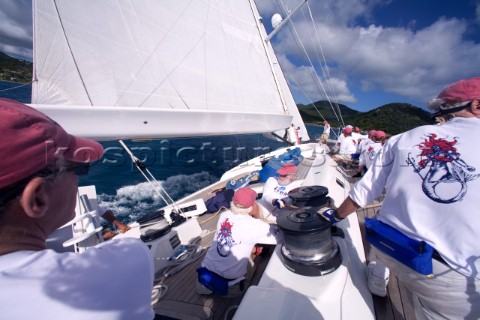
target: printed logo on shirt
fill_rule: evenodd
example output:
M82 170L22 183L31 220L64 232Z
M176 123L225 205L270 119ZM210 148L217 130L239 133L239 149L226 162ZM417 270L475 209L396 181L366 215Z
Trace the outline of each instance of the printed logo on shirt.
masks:
M284 191L286 190L286 186L278 186L274 188L274 191L279 194L285 197L288 196L288 192Z
M461 155L454 146L457 144L457 137L450 141L442 138L437 138L437 134L431 133L423 142L417 145L420 151L418 156L421 160L416 163L414 158L409 156L406 162L414 168L414 172L418 173L422 181L422 189L426 196L436 202L443 203L452 203L463 199L467 191L467 182L471 181L478 178L480 174L472 174L477 169L469 165L461 158ZM426 169L425 176L420 172Z
M233 224L231 224L228 219L225 219L221 224L221 225L217 239L217 252L220 256L225 257L229 256L231 253L231 248L235 245L239 244L240 243L236 243L232 236L232 232Z

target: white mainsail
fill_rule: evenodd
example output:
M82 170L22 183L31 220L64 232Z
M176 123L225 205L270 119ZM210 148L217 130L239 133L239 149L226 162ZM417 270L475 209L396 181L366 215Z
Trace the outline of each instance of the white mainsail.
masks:
M109 0L102 1L42 0L34 2L34 81L32 91L32 105L46 113L74 134L99 140L139 138L158 138L269 132L290 127L294 116L296 126L301 126L304 140L306 132L283 74L274 77L272 70L281 71L270 44L263 45L264 28L258 25L259 16L253 1L159 0L139 0L132 2Z

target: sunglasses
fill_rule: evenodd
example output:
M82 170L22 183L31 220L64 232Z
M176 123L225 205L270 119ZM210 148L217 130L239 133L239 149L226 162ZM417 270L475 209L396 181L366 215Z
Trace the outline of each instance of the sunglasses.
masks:
M45 178L50 177L55 177L59 174L65 172L70 172L78 176L88 174L90 165L89 163L71 163L70 165L60 168L45 168L24 179L23 179L7 189L3 190L0 190L0 206L15 198L21 194L27 185L33 178L37 177L41 177Z

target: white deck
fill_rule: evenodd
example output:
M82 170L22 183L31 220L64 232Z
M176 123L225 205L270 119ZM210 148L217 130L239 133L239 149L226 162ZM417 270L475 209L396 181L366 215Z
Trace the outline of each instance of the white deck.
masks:
M365 257L362 238L356 214L353 214L337 225L345 232L345 239L334 237L338 244L342 255L342 265L332 273L323 276L311 277L296 274L287 269L281 261L279 253L280 245L277 246L270 258L263 274L259 275L257 284L250 287L241 301L235 315L235 319L375 319L375 312L372 296L368 290L365 272ZM299 178L304 180L303 186L318 185L327 186L329 190L329 197L333 200L333 205L338 206L347 195L351 185L346 178L327 154L322 153L322 149L316 144L301 145L306 157L305 161L300 164L298 172ZM261 159L257 158L249 161L224 175L224 177L237 177L259 169ZM206 303L214 314L213 319L221 318L219 314L215 313L215 303L194 293L183 296L190 301L202 301ZM164 298L171 302L159 301L156 311L171 316L176 314L180 316L182 310L173 311L173 314L160 311L168 305L172 309L173 294ZM197 197L205 198L207 193L223 184L220 181L217 185L200 191L184 200L189 201ZM261 184L253 184L254 189L261 189ZM209 222L213 230L215 223ZM192 282L197 278L192 276ZM276 155L283 153L276 151Z

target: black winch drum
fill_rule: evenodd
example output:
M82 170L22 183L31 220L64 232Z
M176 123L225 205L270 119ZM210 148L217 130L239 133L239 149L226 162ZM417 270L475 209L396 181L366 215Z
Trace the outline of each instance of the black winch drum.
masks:
M331 223L320 216L314 208L308 207L295 209L285 210L277 217L277 224L284 237L284 243L281 248L282 252L281 257L284 264L290 271L307 276L317 276L326 274L332 272L338 268L342 262L340 251L336 242L332 238Z
M292 205L299 207L305 207L307 206L312 207L316 207L325 206L328 201L328 188L321 186L316 185L312 186L304 186L296 188L290 191L288 195L292 200Z

